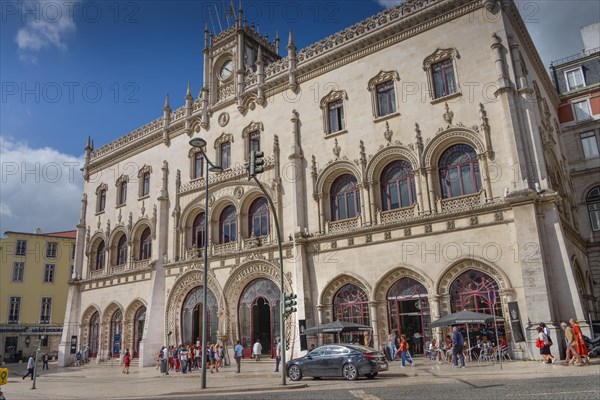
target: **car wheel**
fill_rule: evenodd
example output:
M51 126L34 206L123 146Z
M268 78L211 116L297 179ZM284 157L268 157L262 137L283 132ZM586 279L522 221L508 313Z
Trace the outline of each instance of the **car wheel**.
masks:
M358 378L358 371L357 366L351 363L349 363L344 365L343 370L343 377L348 380L352 381L353 380L357 380Z
M288 374L289 378L293 381L300 381L302 378L302 373L299 367L300 366L295 365L291 365L288 370Z

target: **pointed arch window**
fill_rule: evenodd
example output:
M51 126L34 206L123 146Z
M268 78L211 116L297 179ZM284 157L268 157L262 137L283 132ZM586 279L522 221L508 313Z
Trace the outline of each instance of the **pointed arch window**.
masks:
M499 287L496 281L492 277L487 274L474 269L470 269L459 275L450 286L451 308L452 313L466 310L483 313L490 315L493 313L492 308L493 307L497 316L502 316L502 307L499 295Z
M105 243L103 239L98 245L96 252L94 270L100 270L104 268L105 264Z
M124 180L118 184L118 198L117 205L122 205L126 204L127 194L127 182L128 181Z
M145 172L142 177L142 184L141 197L147 196L149 195L150 185L150 172Z
M205 246L206 240L205 217L205 213L203 212L197 215L194 220L192 226L192 248L202 248Z
M368 303L368 298L365 292L361 288L349 282L338 291L334 298L334 320L349 322L351 322L362 325L370 326L370 321ZM342 334L342 340L348 342L352 342L353 333L345 333L347 334ZM359 333L354 333L356 335Z
M266 198L262 197L255 200L251 205L249 211L249 224L252 234L256 237L261 237L269 235L269 214L268 203Z
M439 165L439 176L441 187L442 198L450 198L475 193L481 190L481 182L480 171L476 151L471 147L464 144L458 144L452 146L443 152L440 158Z
M122 235L119 239L117 247L117 256L116 265L122 265L126 263L127 259L127 239L125 235Z
M408 207L412 205L416 202L416 195L415 180L413 172L412 165L406 161L402 160L398 160L391 163L386 166L381 175L382 206L384 210L391 210L399 208Z
M226 243L233 242L237 240L237 214L234 206L229 204L223 211L220 216L219 225L220 231L219 233L220 243Z
M360 212L360 193L356 178L352 175L348 174L344 174L336 179L333 183L331 189L331 220L336 221L356 217Z
M592 189L588 194L586 199L587 201L588 212L592 229L592 231L600 231L600 186Z
M151 258L152 248L152 242L151 231L149 227L146 227L142 233L140 240L140 260L146 260Z

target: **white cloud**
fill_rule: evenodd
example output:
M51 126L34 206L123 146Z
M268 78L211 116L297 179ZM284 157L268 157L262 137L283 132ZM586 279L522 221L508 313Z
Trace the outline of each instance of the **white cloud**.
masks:
M54 47L62 50L66 50L67 46L65 42L65 37L76 30L76 26L73 19L73 15L66 3L63 3L47 0L40 1L28 1L22 9L30 11L22 16L25 21L25 25L19 29L15 38L18 46L18 51L21 59L33 62L37 62L37 53L41 50Z
M10 137L0 136L0 164L1 168L0 185L0 235L9 230L14 231L32 232L39 227L45 232L68 230L75 229L79 216L83 186L83 179L80 170L83 164L83 158L62 153L50 147L32 148L27 143L16 141Z

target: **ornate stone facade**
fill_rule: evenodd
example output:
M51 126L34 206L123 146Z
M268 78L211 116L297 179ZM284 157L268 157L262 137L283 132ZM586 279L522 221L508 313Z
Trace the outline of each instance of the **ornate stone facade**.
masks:
M118 309L124 314L123 335L128 345L135 345L135 317L146 306L146 321L139 345L143 366L152 364L155 350L164 344L193 340L199 323L194 310L182 310L191 292L203 287L201 259L206 251L209 262L208 290L214 295L215 335L230 340L259 337L272 343L277 335L279 298L279 261L273 216L254 182L245 181L250 134L258 131L259 149L265 152L265 172L259 176L273 200L282 229L285 289L298 294L298 312L285 322L292 357L301 352L300 328L344 318L373 326L373 347L382 347L390 330L399 329L411 334L442 315L463 307L508 315L508 302L517 302L523 321L555 323L563 319L584 317L571 264L588 268L571 216L560 211L563 199L549 179L537 122L545 119L544 111L515 89L516 65L503 48L509 41L520 49L528 81L550 105L558 101L515 5L491 0L410 0L297 52L290 34L285 58L277 52L279 47L243 24L240 12L237 29L229 29L205 42L204 86L196 102L187 91L185 106L97 150L86 146L86 196L78 232L88 245L77 254L76 269L82 280L70 288L74 306L66 311L70 329L62 336L65 351L71 335L78 335L83 343L90 342L90 319L96 311L101 317L99 358L106 356L115 343L106 325ZM98 188L115 189L108 172L126 163L150 170L150 195L139 200L131 196L118 209L108 195L104 212L97 212ZM208 226L204 226L205 180L190 173L195 157L188 144L190 129L210 143L205 150L212 161L222 162L222 144L230 144L230 168L209 175ZM329 119L328 104L334 101L343 109L343 130L331 133ZM527 357L533 338L532 326L523 326L526 342L510 343L516 356ZM119 271L109 262L126 250L128 260ZM510 338L518 326L507 322L501 331ZM150 258L142 259L142 243L151 243ZM444 97L435 98L435 85L446 84ZM567 171L556 167L553 174L568 182ZM406 325L400 317L411 314L421 319ZM238 77L228 78L226 65L231 61ZM560 161L562 148L558 142L549 144ZM331 337L307 337L308 343L322 343ZM98 269L98 254L105 254L106 266ZM142 233L149 226L151 242L145 242ZM495 292L499 302L489 304L489 292ZM119 244L122 234L128 239L127 248ZM427 329L422 332L428 340L433 333Z

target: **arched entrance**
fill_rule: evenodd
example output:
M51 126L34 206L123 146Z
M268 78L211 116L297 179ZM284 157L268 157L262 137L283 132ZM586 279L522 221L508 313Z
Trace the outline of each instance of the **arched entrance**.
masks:
M412 278L405 277L396 281L390 288L386 297L387 301L389 325L391 331L397 330L399 335L404 334L411 345L415 354L420 353L424 353L425 347L423 344L430 340L430 336L428 326L431 321L429 303L427 290L424 285Z
M119 357L121 352L122 328L122 324L123 318L120 308L113 313L111 318L110 333L110 344L109 353L112 354L112 357Z
M473 269L469 269L457 276L450 286L449 290L450 294L450 299L451 313L466 310L492 315L494 311L497 317L503 317L502 304L499 291L499 286L495 279L489 275L481 271ZM486 336L491 340L496 343L493 324L475 326L471 332L472 336ZM505 331L503 322L497 322L498 335L504 335Z
M203 305L204 287L198 286L191 290L187 295L183 303L181 314L181 325L182 339L184 344L191 344L199 341L202 336L203 318ZM213 292L209 289L207 293L207 302L208 312L207 325L208 329L207 334L207 342L216 343L217 339L218 321L217 310L218 312L217 300Z
M140 343L143 338L143 334L144 330L146 314L146 307L142 305L136 312L134 319L134 342L133 357L139 357L139 349Z
M238 309L238 316L240 339L246 355L250 355L252 345L257 339L260 340L264 353L273 355L274 347L272 345L280 330L279 308L281 292L279 288L273 281L263 278L258 278L249 283L241 294Z
M335 296L333 304L334 308L334 320L345 321L370 326L370 321L367 295L362 289L352 283L348 283L341 288ZM352 343L355 342L363 344L362 333L356 332L347 332L340 335L340 342Z
M89 357L92 358L96 357L99 349L100 335L100 317L99 312L95 312L92 316L90 320L89 327L89 340L88 344L89 352Z

